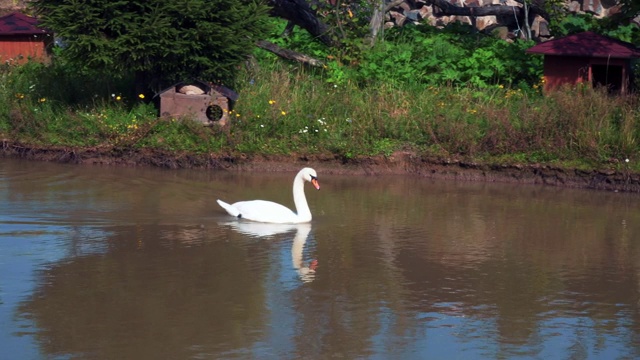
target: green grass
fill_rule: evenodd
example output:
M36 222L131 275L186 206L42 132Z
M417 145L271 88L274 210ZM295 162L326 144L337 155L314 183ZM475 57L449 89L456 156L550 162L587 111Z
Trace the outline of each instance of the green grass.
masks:
M27 144L78 147L106 146L156 149L184 153L236 153L274 155L297 153L302 155L329 154L348 159L363 156L390 155L397 150L409 150L428 157L461 159L486 163L544 164L591 169L609 168L640 171L640 116L637 96L613 97L599 90L566 88L543 97L536 88L538 84L528 89L511 89L498 86L486 88L389 84L382 82L359 85L346 81L340 84L329 83L319 74L277 63L252 69L239 78L240 97L230 116L228 128L205 127L188 119L158 119L156 107L132 93L133 85L124 78L115 80L95 75L97 83L68 71L36 65L0 69L0 137ZM60 83L69 84L68 90L61 89Z

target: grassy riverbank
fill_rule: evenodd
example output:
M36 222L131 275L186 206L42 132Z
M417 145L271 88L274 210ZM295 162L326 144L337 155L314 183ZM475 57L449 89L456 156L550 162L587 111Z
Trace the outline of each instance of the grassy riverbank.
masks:
M588 89L568 89L544 96L539 93L539 83L528 90L505 88L501 86L478 89L469 87L390 85L382 81L359 86L349 82L334 85L307 70L281 65L255 67L243 73L238 88L240 97L230 115L232 120L228 128L204 127L187 119L158 119L156 110L148 95L144 98L132 92L133 87L126 77L115 79L94 74L88 83L86 77L56 66L50 67L31 64L21 67L4 67L0 81L0 137L8 141L34 145L77 148L90 147L111 147L121 149L153 149L178 153L273 155L291 154L328 155L347 160L365 156L388 156L401 149L424 156L489 164L547 164L559 167L640 172L640 116L637 97L611 97L601 91Z
M293 70L278 66L245 72L240 82L240 98L231 112L231 124L226 128L204 127L187 119L158 119L154 105L129 90L127 79L96 80L95 84L110 84L107 88L90 86L78 75L51 73L51 68L31 64L20 68L6 68L2 76L0 108L0 137L9 141L40 146L142 148L174 152L276 155L287 154L330 154L346 160L363 156L389 155L398 150L406 150L425 156L485 163L516 164L540 163L563 167L640 171L640 115L637 97L611 97L601 91L588 89L567 89L544 96L534 89L528 91L500 87L477 89L466 87L394 87L382 82L361 87L348 83L333 85L301 69ZM78 104L70 108L67 103Z

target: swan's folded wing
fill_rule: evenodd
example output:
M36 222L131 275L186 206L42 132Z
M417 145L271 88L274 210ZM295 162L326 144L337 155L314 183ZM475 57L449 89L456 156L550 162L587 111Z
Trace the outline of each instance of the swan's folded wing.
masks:
M298 222L298 217L292 210L280 204L274 202L261 200L253 200L251 201L247 201L237 202L232 205L231 206L239 211L239 217L244 219L262 222L275 223L294 223Z

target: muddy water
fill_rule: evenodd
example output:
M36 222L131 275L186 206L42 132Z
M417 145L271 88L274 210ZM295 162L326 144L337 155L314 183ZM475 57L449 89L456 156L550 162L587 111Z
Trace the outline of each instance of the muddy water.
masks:
M301 359L310 359L541 358L607 359L640 357L640 198L636 195L497 184L436 182L412 177L357 177L320 175L322 190L305 189L315 219L310 225L274 226L238 222L228 216L214 203L217 197L230 201L263 197L291 206L291 174L243 174L71 166L0 159L0 359Z

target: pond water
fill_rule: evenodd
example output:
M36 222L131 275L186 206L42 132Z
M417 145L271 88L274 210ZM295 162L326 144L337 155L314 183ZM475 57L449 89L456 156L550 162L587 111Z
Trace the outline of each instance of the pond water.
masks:
M336 176L319 173L320 192L306 184L305 189L314 218L310 224L277 226L239 221L227 215L216 203L217 197L229 202L261 198L293 206L291 191L293 173L238 173L67 165L0 159L0 359L427 359L545 359L630 359L640 357L640 211L638 195L532 186L434 181L412 176Z

